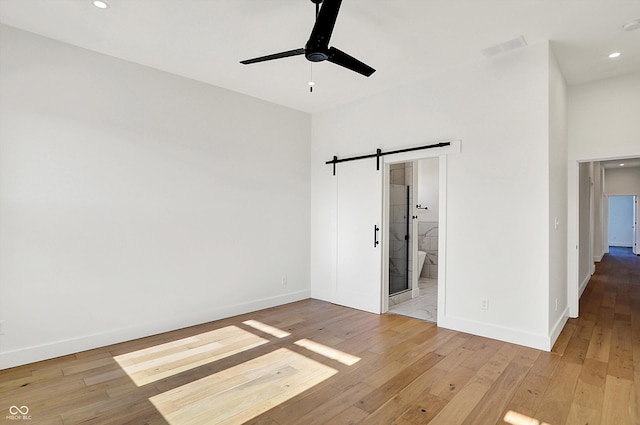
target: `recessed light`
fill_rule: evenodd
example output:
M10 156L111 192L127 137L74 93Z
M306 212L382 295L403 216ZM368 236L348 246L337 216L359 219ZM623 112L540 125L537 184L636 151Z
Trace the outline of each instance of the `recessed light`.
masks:
M617 58L621 56L621 53L619 52L614 52L608 55L608 57L612 59Z
M635 19L637 20L631 21L623 25L623 29L626 31L631 31L635 30L640 29L640 19Z
M622 167L626 165L624 163L620 163L619 166Z
M98 0L94 0L96 1L93 1L93 5L98 8L103 9L107 9L109 6L106 2Z

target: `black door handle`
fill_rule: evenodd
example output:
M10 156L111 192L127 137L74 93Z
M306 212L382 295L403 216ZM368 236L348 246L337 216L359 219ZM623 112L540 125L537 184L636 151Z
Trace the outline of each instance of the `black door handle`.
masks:
M374 249L379 243L379 241L377 239L377 232L380 230L378 226L376 225L374 225Z

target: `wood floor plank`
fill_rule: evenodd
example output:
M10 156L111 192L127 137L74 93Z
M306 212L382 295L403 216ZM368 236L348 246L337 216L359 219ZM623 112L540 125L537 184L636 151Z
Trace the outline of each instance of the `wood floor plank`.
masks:
M485 424L492 425L500 418L500 415L513 396L515 392L524 378L529 368L513 362L508 365L504 371L467 417L463 424L472 425L481 425Z
M360 399L367 394L372 392L375 389L366 383L361 382L352 386L346 390L340 392L338 399L332 398L325 403L317 406L305 415L301 415L296 418L289 418L287 423L293 425L319 425L332 423L335 417L340 415L345 411L351 407ZM334 389L334 393L338 393L337 389Z
M418 407L424 409L435 415L435 406L442 406L447 403L436 396L429 394L432 387L441 381L446 372L433 367L424 372L408 385L373 412L367 419L366 423L373 423L388 424L393 422L410 410L412 411ZM427 415L421 414L420 417L424 418Z
M606 381L604 392L604 399L601 416L601 425L637 425L632 422L632 415L631 402L633 381L631 381L614 376L608 375Z
M511 400L511 404L516 405L522 412L526 411L534 414L538 409L551 380L550 378L530 372L529 372L522 382Z
M462 424L484 396L489 390L490 386L477 381L465 385L461 391L451 400L446 405L429 423L431 425L454 425Z
M471 379L471 382L477 382L489 387L496 381L511 362L517 352L519 347L512 345L503 345L493 357L478 370L477 374Z
M428 424L446 405L447 401L431 395L427 394L420 399L420 401L410 407L392 423L394 424L411 425L411 424L415 425ZM385 425L385 423L381 423L380 425Z
M573 401L574 404L590 408L594 408L601 411L604 395L604 389L606 381L607 371L608 364L587 358L578 380Z
M551 352L558 354L563 355L565 351L576 328L575 322L568 321L558 337Z
M329 419L328 423L351 425L362 423L362 421L370 414L354 406L351 406L346 409L334 417Z
M600 410L592 408L575 403L573 403L570 408L566 423L566 425L600 425Z
M588 358L604 362L608 362L610 353L611 336L612 332L611 329L604 328L595 326L586 356Z
M587 353L590 342L590 340L581 338L576 331L572 337L569 342L567 346L563 355L563 360L573 362L577 364L583 364L585 358Z
M467 383L476 373L474 370L463 367L458 367L450 371L441 370L438 366L434 367L434 372L440 373L443 376L431 385L429 392L432 394L442 399L451 400Z
M561 361L557 368L545 393L536 414L536 418L551 424L561 424L565 422L574 397L574 393L578 378L580 374L582 366L568 361Z
M410 368L408 367L392 377L386 382L371 393L358 402L358 408L372 413L389 400L396 394L406 387L418 377L415 370L426 371L442 360L443 356L432 352L426 354L419 360L414 363Z
M624 379L633 381L633 353L630 323L616 321L613 326L610 353L609 367L608 374Z

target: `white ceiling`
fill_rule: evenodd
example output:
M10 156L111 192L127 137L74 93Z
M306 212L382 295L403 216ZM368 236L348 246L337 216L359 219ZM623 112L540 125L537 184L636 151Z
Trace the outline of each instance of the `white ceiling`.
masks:
M640 0L344 0L330 43L378 69L369 79L327 62L313 65L314 93L307 89L312 65L301 56L250 65L239 65L240 60L303 47L313 26L315 6L308 0L106 0L111 6L105 10L96 9L90 0L0 0L0 22L78 46L243 93L306 112L317 112L426 77L431 74L484 59L481 50L523 35L529 45L551 40L558 60L569 85L640 71L640 30L624 31L621 26L640 17ZM612 51L622 51L622 56L614 61L606 57Z
M622 168L620 167L629 168L633 168L640 167L640 158L626 158L622 159L604 161L601 161L601 165L605 168ZM621 164L625 164L622 167Z

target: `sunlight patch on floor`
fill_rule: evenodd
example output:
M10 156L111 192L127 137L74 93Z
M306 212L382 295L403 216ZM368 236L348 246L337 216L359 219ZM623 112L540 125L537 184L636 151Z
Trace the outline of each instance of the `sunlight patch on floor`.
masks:
M269 334L275 337L280 338L284 338L291 335L290 333L255 320L248 320L241 323L253 328Z
M520 413L511 410L508 411L503 419L507 423L513 425L550 425L545 422L541 422L536 419Z
M336 370L285 348L280 349L155 396L149 399L170 425L225 424L241 424L298 395L336 374Z
M338 361L343 364L350 366L358 362L360 358L328 346L306 339L301 339L303 340L296 341L295 344L302 347L331 359Z
M116 361L134 382L139 387L177 374L236 354L267 343L268 341L236 326L228 326L222 328L174 341L146 348L114 357Z

